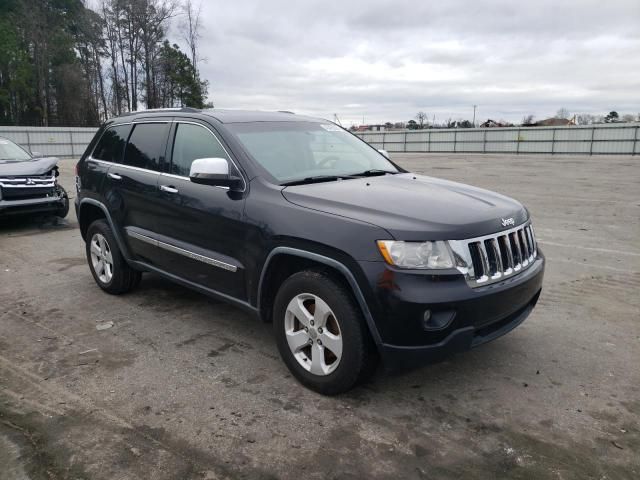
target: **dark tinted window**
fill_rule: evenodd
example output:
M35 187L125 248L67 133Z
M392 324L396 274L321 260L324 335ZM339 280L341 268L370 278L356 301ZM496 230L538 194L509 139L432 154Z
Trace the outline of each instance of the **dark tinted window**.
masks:
M169 124L161 123L136 124L126 147L124 162L123 163L127 165L152 170L160 170L160 164L165 153L166 139Z
M96 159L117 163L121 162L123 152L130 127L130 125L122 125L108 128L102 136L93 153L92 157Z
M170 173L182 176L189 176L191 164L195 159L202 158L223 158L228 159L228 156L216 138L206 128L191 124L178 124L174 143L172 163Z

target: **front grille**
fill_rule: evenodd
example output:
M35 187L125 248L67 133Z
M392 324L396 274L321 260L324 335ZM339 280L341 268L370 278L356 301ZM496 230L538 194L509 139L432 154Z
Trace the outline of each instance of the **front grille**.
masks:
M451 241L450 244L454 253L458 270L462 272L470 286L477 287L497 282L521 272L532 264L538 254L534 231L529 222L513 229L482 237L460 241Z
M39 198L55 195L55 174L49 175L40 175L25 177L0 177L0 198L7 200L15 200Z

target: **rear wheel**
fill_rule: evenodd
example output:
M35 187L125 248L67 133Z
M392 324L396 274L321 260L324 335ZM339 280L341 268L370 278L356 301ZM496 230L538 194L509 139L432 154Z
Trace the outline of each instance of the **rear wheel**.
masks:
M119 294L129 292L139 284L141 277L141 272L135 270L130 267L122 255L111 229L105 220L96 220L89 226L86 236L86 254L91 272L98 286L108 293Z
M282 358L294 376L306 386L320 393L328 395L341 393L350 389L374 370L376 358L374 348L360 310L346 288L327 273L320 271L303 271L290 276L280 287L274 305L274 326L277 344Z

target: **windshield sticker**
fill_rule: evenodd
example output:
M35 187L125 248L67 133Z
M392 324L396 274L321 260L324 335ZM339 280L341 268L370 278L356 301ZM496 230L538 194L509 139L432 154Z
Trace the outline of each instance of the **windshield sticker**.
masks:
M336 125L332 124L321 124L320 126L326 130L327 131L340 132L344 131L341 128Z

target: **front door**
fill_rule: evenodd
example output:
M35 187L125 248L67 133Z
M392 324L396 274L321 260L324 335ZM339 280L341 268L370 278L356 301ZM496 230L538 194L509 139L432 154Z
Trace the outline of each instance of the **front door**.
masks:
M157 229L159 244L165 251L162 268L168 272L200 285L240 300L246 300L244 256L246 250L245 229L243 219L244 193L232 192L226 188L197 184L190 181L189 174L192 161L199 158L226 158L232 169L236 168L231 157L211 129L200 123L176 122L172 131L171 160L165 172L159 176L158 184L159 200L158 206L162 210Z

